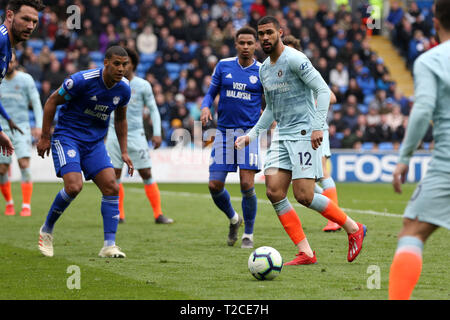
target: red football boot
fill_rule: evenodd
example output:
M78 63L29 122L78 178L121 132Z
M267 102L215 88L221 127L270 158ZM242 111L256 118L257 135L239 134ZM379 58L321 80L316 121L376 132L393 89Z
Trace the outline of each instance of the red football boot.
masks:
M5 215L10 216L16 215L15 214L14 204L7 204L5 210Z
M283 265L301 265L316 264L317 262L315 251L312 253L314 254L313 257L310 257L303 252L298 252L300 253L296 254L296 258L289 262L284 263Z
M366 226L359 223L357 223L359 230L356 232L348 235L349 243L349 247L348 256L347 258L348 262L352 262L358 255L360 252L362 248L362 244L367 231L367 227Z

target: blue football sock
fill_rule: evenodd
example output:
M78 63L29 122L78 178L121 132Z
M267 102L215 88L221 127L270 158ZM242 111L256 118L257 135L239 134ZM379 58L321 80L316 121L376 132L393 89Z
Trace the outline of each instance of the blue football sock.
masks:
M223 190L217 193L211 193L213 200L217 207L225 213L229 219L233 218L235 214L235 210L233 208L230 200L230 196L227 190L224 188Z
M63 188L56 196L52 205L48 213L46 220L42 229L43 232L52 233L55 222L59 219L61 215L69 205L73 199L67 194Z
M245 191L241 190L241 192L243 196L242 201L242 205L243 215L245 223L245 234L252 234L253 232L254 224L257 211L257 199L254 187L250 189Z
M101 207L101 211L103 219L104 237L104 246L111 246L115 245L115 241L116 233L119 221L120 214L119 209L119 196L105 196L105 194L102 198Z

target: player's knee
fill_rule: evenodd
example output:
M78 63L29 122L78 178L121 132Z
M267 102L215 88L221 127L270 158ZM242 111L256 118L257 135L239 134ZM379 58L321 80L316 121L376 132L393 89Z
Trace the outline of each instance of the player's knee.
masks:
M297 202L306 207L308 207L311 205L313 198L314 194L312 192L312 194L305 192L299 192L296 194L294 194L294 196Z
M254 184L252 182L246 181L241 181L240 185L241 189L241 190L245 191L249 190L254 187Z
M103 195L108 196L118 196L119 194L119 185L116 180L111 180L104 186L102 191Z
M81 192L83 185L82 183L71 183L64 186L64 188L65 192L72 198L74 198Z
M218 181L212 180L210 182L209 180L208 186L210 193L218 193L222 191L224 187L224 184Z
M281 190L267 188L266 191L266 195L269 200L273 203L274 203L278 202L282 200L286 197L286 193Z

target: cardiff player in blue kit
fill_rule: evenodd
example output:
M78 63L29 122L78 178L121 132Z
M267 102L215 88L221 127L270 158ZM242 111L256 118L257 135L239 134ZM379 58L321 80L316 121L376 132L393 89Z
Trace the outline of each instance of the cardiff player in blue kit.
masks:
M12 49L19 43L29 39L31 35L36 28L38 23L38 13L43 10L44 6L40 0L14 0L7 2L5 18L3 25L0 25L0 84L7 73L9 63L12 57ZM9 137L3 132L0 126L0 152L4 155L11 155L14 149ZM0 113L9 123L11 130L18 129L12 122L1 104L0 105Z
M110 114L114 111L114 124L121 151L122 160L128 165L128 172L131 176L133 172L133 165L127 152L127 131L126 108L131 95L131 91L128 80L124 76L129 60L126 50L119 46L112 46L105 52L104 68L93 69L76 73L67 78L61 87L51 95L45 104L41 137L37 145L38 156L44 157L51 150L57 176L63 178L64 187L57 195L49 211L45 222L40 231L39 248L42 254L49 257L53 257L53 228L55 223L72 201L81 191L83 183L82 171L86 180L93 180L102 193L101 212L103 217L104 237L104 245L98 256L105 257L122 258L126 256L115 243L115 238L119 220L119 187L116 180L114 169L105 147L104 140L108 129ZM51 125L58 105L63 105L59 112L58 121L52 136Z
M261 113L263 90L259 77L260 63L255 60L254 55L257 39L256 31L250 27L243 27L237 31L235 38L235 45L238 56L220 60L213 73L210 87L202 103L201 121L204 126L212 117L210 109L217 94L221 93L218 108L218 126L211 155L209 186L210 193L217 207L225 213L230 221L229 233L227 244L232 247L238 239L238 230L244 219L245 229L242 239L242 248L253 248L253 230L257 209L257 200L254 188L254 176L260 169L259 148L257 139L245 149L237 151L234 148L234 142L237 137L243 135L257 123ZM236 213L230 201L230 195L224 186L228 172L236 172L239 166L240 183L242 198L243 219Z

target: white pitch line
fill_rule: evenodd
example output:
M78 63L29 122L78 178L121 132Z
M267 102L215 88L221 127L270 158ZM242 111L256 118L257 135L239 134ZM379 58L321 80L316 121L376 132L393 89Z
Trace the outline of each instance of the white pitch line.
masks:
M402 216L401 214L386 212L380 212L372 210L364 210L348 208L341 208L344 212L355 213L371 215L389 217L401 218ZM171 196L190 197L194 197L207 199L211 198L210 194L194 193L187 192L165 191L159 191L163 195ZM126 188L126 191L141 193L143 192L143 189L135 188ZM261 204L271 205L269 200L258 199L257 202ZM242 197L230 197L230 201L242 201ZM299 207L304 207L298 203L294 203L294 206Z

